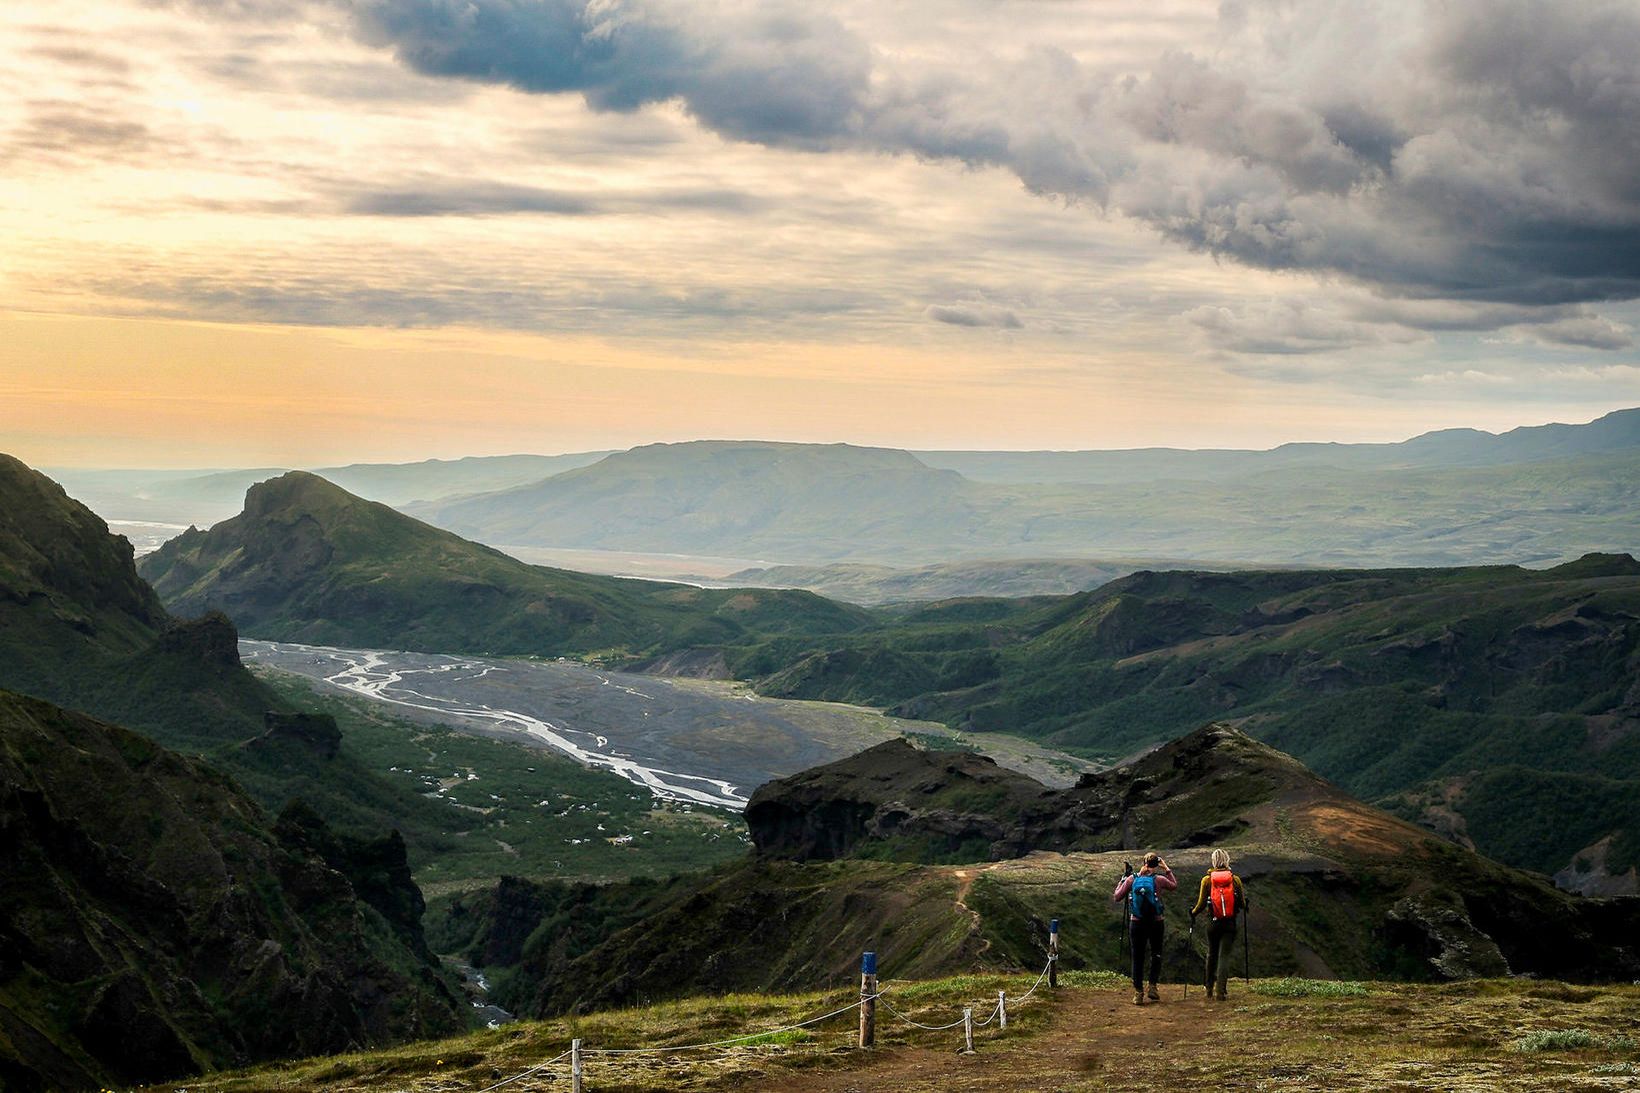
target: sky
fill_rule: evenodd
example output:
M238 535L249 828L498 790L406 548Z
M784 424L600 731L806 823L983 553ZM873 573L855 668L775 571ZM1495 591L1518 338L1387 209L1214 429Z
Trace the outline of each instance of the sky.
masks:
M1585 421L1640 399L1640 3L1228 0L841 0L60 0L0 8L0 448L41 466L257 466L600 449L695 438L770 438L933 448L1265 447L1291 440L1395 440L1433 429Z

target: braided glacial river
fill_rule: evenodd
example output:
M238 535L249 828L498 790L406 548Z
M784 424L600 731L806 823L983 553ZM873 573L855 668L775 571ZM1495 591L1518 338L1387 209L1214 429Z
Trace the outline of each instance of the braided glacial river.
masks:
M888 717L876 711L844 705L762 698L735 684L608 672L570 661L491 658L445 654L359 650L245 639L239 645L246 664L302 675L317 685L388 705L405 720L432 723L523 742L555 751L588 767L607 769L660 797L737 810L744 809L751 791L765 781L837 759L905 733L954 738L945 726ZM1059 785L1074 778L1063 756L1008 737L984 736L970 742L1005 764Z

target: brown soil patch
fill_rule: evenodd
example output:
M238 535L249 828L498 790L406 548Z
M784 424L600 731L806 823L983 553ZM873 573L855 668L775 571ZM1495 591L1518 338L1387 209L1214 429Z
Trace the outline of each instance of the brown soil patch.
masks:
M1235 1003L1209 1003L1199 987L1193 987L1186 1001L1179 983L1162 987L1164 1002L1134 1007L1129 990L1066 988L1054 998L1055 1011L1046 1030L1027 1039L977 1040L975 1055L960 1054L961 1029L924 1035L949 1038L949 1046L883 1049L863 1056L861 1064L839 1072L765 1080L761 1088L790 1093L970 1093L1029 1090L1037 1093L1154 1088L1144 1058L1158 1052L1174 1057L1206 1049L1204 1044L1223 1014L1235 1008Z

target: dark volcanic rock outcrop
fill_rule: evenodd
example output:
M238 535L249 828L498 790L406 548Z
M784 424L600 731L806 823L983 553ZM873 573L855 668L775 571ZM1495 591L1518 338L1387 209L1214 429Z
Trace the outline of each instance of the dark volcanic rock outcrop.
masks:
M0 1069L8 1088L79 1088L170 1079L217 1067L282 1056L319 1053L461 1027L457 1006L419 942L420 895L409 882L401 847L347 849L313 816L303 839L271 832L260 809L219 773L124 729L8 692L0 692L0 948Z
M760 787L752 796L745 815L758 853L798 860L825 860L850 856L866 844L915 842L929 860L966 860L987 857L1020 816L1047 793L1043 786L1025 775L1000 767L990 758L966 751L926 752L896 738L855 755Z

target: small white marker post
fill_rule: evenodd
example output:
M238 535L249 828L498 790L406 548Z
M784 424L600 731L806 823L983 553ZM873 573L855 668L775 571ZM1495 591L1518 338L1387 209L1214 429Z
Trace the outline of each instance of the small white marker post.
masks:
M583 1093L583 1067L581 1055L581 1038L572 1039L571 1054L572 1093Z
M974 1054L973 1037L973 1026L972 1007L966 1007L963 1012L963 1020L965 1040L965 1054Z
M1005 990L999 990L998 999L999 1028L1004 1031L1007 1027L1007 1022L1006 999Z

